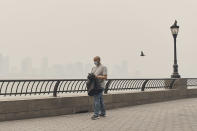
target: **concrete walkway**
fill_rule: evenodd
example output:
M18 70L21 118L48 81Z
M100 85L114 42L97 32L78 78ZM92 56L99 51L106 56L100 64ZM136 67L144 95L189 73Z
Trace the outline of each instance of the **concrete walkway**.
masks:
M90 120L92 113L88 113L69 115L53 117L41 118L23 120L0 122L0 131L197 131L197 97L192 99L186 99L164 102L151 104L141 105L117 109L107 111L107 118L101 118L97 120Z

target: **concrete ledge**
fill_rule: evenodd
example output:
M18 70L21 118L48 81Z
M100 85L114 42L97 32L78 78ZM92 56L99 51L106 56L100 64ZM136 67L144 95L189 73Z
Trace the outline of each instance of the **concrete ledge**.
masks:
M42 117L53 116L70 114L84 112L89 112L93 111L93 98L88 96L80 96L78 97L60 97L54 98L32 99L25 100L5 101L7 100L0 101L0 121L14 120L19 119L25 119L29 118ZM197 97L197 89L180 90L176 89L172 89L170 90L155 91L139 92L132 93L116 94L112 94L104 95L104 99L106 107L106 109L111 109L128 106L132 106L140 104L145 104L149 103L165 101L177 99L193 97Z
M187 92L187 97L193 98L191 97L197 97L197 89L188 89Z

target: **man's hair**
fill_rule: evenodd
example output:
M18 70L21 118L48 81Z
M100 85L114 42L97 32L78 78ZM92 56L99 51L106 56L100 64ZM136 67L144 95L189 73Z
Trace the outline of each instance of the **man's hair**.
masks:
M99 56L95 56L94 59L98 59L100 62L101 58Z

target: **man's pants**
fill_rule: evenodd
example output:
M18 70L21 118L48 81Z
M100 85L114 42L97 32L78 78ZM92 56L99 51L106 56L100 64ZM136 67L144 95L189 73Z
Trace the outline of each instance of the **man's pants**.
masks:
M97 116L99 115L99 111L101 111L101 114L104 115L106 114L105 109L103 98L103 94L102 93L104 92L101 92L95 95L94 96L94 115Z

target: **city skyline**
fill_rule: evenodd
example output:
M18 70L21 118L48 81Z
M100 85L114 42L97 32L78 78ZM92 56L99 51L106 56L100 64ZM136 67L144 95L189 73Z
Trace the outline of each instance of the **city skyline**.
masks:
M72 78L86 78L89 72L90 74L91 70L91 69L94 65L92 60L90 63L84 63L79 61L73 62L75 63L63 64L58 64L58 63L50 65L47 57L42 58L39 64L34 63L32 58L31 57L27 57L23 58L19 65L10 65L11 62L9 56L3 55L0 52L0 77L3 78L40 78L38 79L45 78L63 78L67 79ZM126 61L122 61L122 63L114 65L111 69L109 66L109 77L114 78L120 78L120 77L124 78L128 78L129 76L128 68L128 64Z

